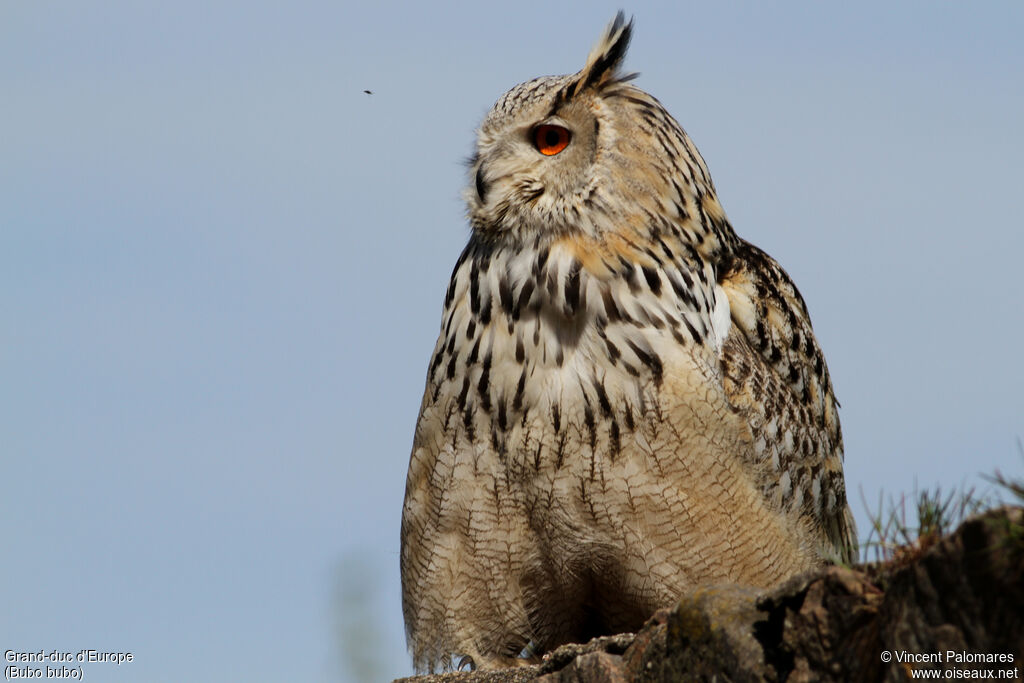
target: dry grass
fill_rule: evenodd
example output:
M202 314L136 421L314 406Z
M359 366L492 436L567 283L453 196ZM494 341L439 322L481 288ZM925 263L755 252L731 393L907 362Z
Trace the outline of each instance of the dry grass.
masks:
M877 507L872 510L861 492L862 501L869 510L871 528L866 539L861 543L861 562L904 563L917 557L944 536L957 528L966 518L989 509L1007 504L1024 505L1024 478L1011 478L996 470L993 474L981 476L993 486L979 493L974 487L961 486L948 492L940 488L915 490L911 496L903 494L896 498L879 496ZM1018 438L1018 449L1024 460L1024 446ZM1014 534L1024 536L1024 529L1014 530Z

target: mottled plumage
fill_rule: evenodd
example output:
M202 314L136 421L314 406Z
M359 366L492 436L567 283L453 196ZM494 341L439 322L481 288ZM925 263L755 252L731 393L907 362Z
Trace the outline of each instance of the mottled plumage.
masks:
M444 668L462 656L482 667L510 664L529 643L534 653L603 633L636 629L653 611L698 584L734 582L767 587L827 559L850 560L855 541L842 475L842 439L832 385L803 300L791 280L772 258L736 235L718 201L704 161L687 135L656 99L632 85L618 70L632 31L619 14L576 75L541 78L519 85L500 98L481 126L466 195L473 235L454 267L414 439L403 514L401 559L404 613L415 666L421 670Z

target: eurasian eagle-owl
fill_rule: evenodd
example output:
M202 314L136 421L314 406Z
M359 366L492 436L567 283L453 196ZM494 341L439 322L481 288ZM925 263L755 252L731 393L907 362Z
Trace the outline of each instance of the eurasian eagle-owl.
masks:
M771 257L736 235L718 200L706 166L692 141L662 105L619 71L633 29L620 13L591 52L583 69L573 75L538 78L514 87L499 99L480 127L466 197L472 234L453 271L414 438L401 529L403 604L409 642L418 671L447 667L459 656L481 668L508 665L529 645L532 653L603 634L637 629L649 615L698 584L732 582L766 587L829 559L849 561L856 545L842 474L842 439L832 385L803 301L791 279Z

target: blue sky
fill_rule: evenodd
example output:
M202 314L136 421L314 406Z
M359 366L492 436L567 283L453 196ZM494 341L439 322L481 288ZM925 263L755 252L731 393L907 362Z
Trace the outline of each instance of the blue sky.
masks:
M620 4L409 7L385 3L186 2L7 2L0 4L0 373L0 522L5 560L0 567L0 642L5 650L131 650L131 665L85 665L91 681L368 680L409 673L399 612L398 528L409 446L447 279L467 234L460 196L475 126L505 89L537 75L574 72ZM978 472L1021 472L1016 440L1023 434L1024 237L1019 200L1024 179L1024 7L1018 3L665 3L622 5L637 21L626 68L677 117L702 151L736 231L776 257L796 280L810 308L842 405L848 489L862 532L868 521L862 500L932 486L980 485Z

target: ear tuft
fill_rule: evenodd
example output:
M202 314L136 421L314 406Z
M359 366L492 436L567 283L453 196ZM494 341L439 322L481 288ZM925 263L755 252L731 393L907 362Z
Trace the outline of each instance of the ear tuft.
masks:
M626 23L623 11L619 11L589 55L586 64L575 83L571 88L573 96L592 86L600 86L617 79L617 71L626 53L632 33L633 20Z

